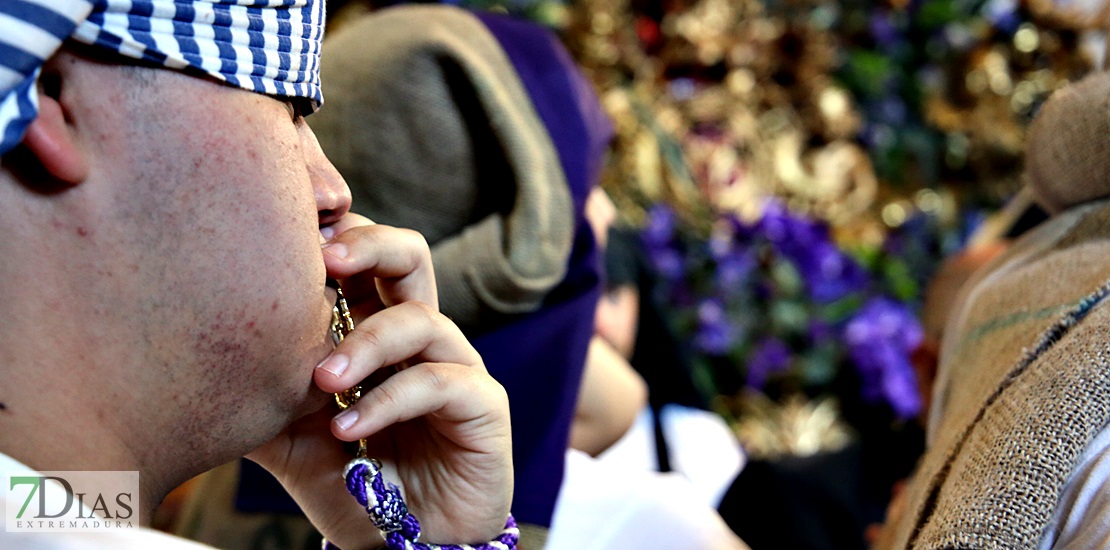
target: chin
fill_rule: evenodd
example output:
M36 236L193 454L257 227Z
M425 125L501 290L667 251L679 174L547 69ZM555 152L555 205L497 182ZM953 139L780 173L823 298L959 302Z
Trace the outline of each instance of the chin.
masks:
M284 355L285 361L275 360L269 363L274 367L269 373L271 388L283 388L271 394L270 404L271 412L288 424L320 410L334 401L334 396L319 389L313 379L315 366L334 350L334 345L330 329L332 307L336 299L335 291L322 285L319 296L308 309L313 310L313 314L304 316L297 320L293 331L302 335L290 340L302 342L299 346L281 351L277 356ZM295 364L288 361L289 357L296 357Z
M333 394L324 392L313 385L308 394L302 407L300 407L295 419L299 419L316 412L333 403L335 399Z

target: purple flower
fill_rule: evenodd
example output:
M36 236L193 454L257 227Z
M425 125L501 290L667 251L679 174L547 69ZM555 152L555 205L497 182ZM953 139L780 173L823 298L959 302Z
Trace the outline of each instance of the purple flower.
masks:
M870 300L862 307L848 324L845 333L850 345L863 345L869 341L892 342L901 349L911 351L919 345L923 337L923 330L912 310L904 304L884 297L877 297Z
M868 280L867 274L861 266L841 251L831 241L817 242L813 246L802 248L796 255L794 261L803 279L812 298L819 303L830 303L866 287Z
M702 325L719 323L725 319L725 313L723 305L719 300L713 299L708 299L700 302L697 312L698 316L698 320Z
M1017 12L1018 4L1017 0L990 0L983 8L983 16L996 28L1006 33L1011 33L1015 32L1020 24L1020 18Z
M649 248L668 245L675 236L677 220L677 215L667 204L657 203L647 213L646 222L641 234L643 241Z
M854 361L856 368L864 378L865 385L877 390L880 386L887 370L896 370L900 363L908 361L908 353L891 342L880 340L871 340L850 348L850 354Z
M740 290L744 282L758 265L755 251L750 245L748 231L735 217L729 217L715 227L708 240L708 250L715 263L714 274L715 287L721 295L730 295Z
M908 110L906 105L902 99L896 96L888 96L879 102L875 110L879 119L896 127L901 125L906 121Z
M888 11L874 11L869 21L869 29L872 36L880 46L889 46L898 41L898 32Z
M711 233L708 243L708 248L712 257L718 261L730 254L734 246L733 235L730 231L724 229L718 228Z
M850 356L860 375L862 382L861 392L865 400L872 402L886 402L900 419L907 419L920 412L921 404L915 374L909 356L923 339L923 332L920 324L910 308L898 302L880 297L868 301L848 323L845 329L845 338Z
M734 250L718 260L715 275L715 283L718 291L728 294L739 290L743 285L745 281L758 265L752 249L747 250Z
M678 280L683 276L685 269L683 257L681 253L673 248L667 247L661 247L659 248L649 248L647 252L650 260L653 266L662 278L668 281L674 281Z
M778 201L771 200L766 203L763 216L757 226L758 231L781 251L789 256L798 249L811 244L828 240L828 232L827 227L820 223L803 217L793 215L787 208Z
M819 319L812 319L809 323L807 329L807 334L811 343L815 345L831 340L834 336L833 327L828 323Z
M848 325L849 341L856 327L861 327L870 339L894 342L900 349L911 350L917 347L925 333L921 331L921 326L914 313L906 304L887 298L871 298L860 310L858 314Z
M758 342L748 357L746 386L756 389L763 389L769 376L786 370L790 364L790 351L782 341L773 337L768 337Z
M890 405L898 418L905 420L913 417L921 411L922 405L921 396L918 390L917 380L912 367L890 371L883 379L882 390L883 397Z
M667 204L657 203L647 213L646 223L640 234L647 255L652 265L663 278L670 281L676 281L684 275L685 269L683 253L677 248L676 238L677 215Z
M708 299L701 302L698 307L698 330L694 340L695 346L702 351L711 355L724 355L732 345L737 335L737 328L727 317L723 306L720 301L713 299Z
M898 228L890 232L884 241L882 247L883 254L908 259L912 256L926 253L921 248L928 246L928 243L936 238L933 229L930 225L930 216L916 209Z
M728 214L725 219L732 232L734 241L747 244L751 242L758 226L749 224L734 214Z
M813 256L816 251L820 255L830 246L834 251L836 247L829 242L827 226L816 221L793 215L778 201L768 201L757 229L770 243L773 250L779 255L793 263L803 275L809 270L811 277L815 277L821 269L821 259Z

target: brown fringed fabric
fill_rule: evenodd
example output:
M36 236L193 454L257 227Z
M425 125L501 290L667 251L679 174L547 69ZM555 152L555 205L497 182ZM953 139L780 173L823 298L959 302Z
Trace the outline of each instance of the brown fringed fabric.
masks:
M474 331L490 320L537 309L546 293L563 279L573 240L573 207L557 154L508 58L488 30L473 16L451 8L407 6L405 10L386 10L346 25L324 43L322 79L327 85L328 107L309 119L324 151L349 182L357 211L379 222L415 229L423 233L432 246L442 309L458 324Z

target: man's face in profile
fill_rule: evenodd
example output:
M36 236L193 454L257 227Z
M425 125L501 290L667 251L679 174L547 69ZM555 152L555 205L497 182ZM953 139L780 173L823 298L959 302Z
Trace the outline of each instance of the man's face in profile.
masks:
M350 203L346 185L324 157L306 123L278 99L165 70L139 69L151 73L142 93L130 93L125 107L108 114L107 126L121 130L93 148L101 170L114 179L133 182L115 207L129 228L121 236L126 264L134 271L133 295L148 313L142 329L149 345L147 370L138 375L146 387L164 387L195 421L190 433L198 439L243 440L234 452L242 453L270 437L291 420L322 405L326 396L312 385L312 367L332 349L327 328L335 292L326 289L319 228L345 214Z

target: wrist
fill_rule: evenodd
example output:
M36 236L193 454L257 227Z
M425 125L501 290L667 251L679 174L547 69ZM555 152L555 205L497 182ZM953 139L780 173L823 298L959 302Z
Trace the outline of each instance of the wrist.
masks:
M385 548L392 550L434 550L459 548L461 546L425 544L418 541L420 534L420 522L409 512L397 486L385 481L381 475L380 464L375 459L357 458L348 463L344 475L348 491L366 511L371 521L380 531L385 541ZM519 528L510 512L501 531L495 538L483 544L462 546L476 550L516 550L519 539ZM339 547L325 540L323 546L324 550L339 550Z

